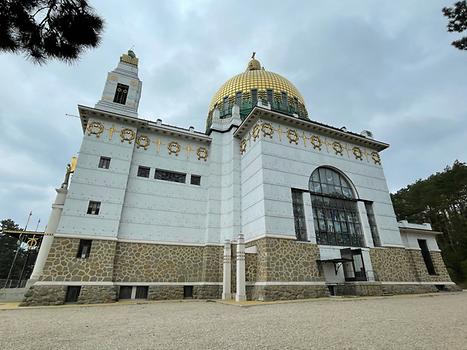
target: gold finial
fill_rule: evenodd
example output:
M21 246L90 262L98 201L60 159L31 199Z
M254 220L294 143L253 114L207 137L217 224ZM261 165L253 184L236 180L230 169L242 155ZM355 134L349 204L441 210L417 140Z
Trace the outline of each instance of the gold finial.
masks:
M126 54L122 54L120 61L136 66L138 66L138 59L132 49L133 47L129 50L128 50Z
M256 59L255 58L256 52L253 52L253 53L247 67L247 71L254 70L261 70L261 66L260 62Z

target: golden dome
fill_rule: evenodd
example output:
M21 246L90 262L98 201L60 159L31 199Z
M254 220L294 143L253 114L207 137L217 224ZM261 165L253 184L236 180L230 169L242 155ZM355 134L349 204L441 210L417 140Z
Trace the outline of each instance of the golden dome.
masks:
M222 114L224 104L229 101L229 109L234 103L238 103L239 96L241 96L242 104L249 101L251 110L253 106L251 101L255 99L260 99L269 100L272 108L278 110L291 114L296 113L301 118L307 118L307 113L303 97L298 90L290 81L278 74L264 70L259 61L253 57L249 62L246 71L233 77L223 84L213 97L210 104L207 125L209 129L212 113L215 108L220 109ZM256 92L256 97L252 97L252 90ZM240 106L241 110L245 111L244 115L248 110ZM285 97L286 102L283 103Z

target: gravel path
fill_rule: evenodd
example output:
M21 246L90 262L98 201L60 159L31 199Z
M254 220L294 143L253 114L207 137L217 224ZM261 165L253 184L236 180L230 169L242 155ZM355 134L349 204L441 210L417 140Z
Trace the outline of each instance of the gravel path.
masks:
M467 292L453 294L359 299L334 299L330 298L304 302L265 305L250 307L241 307L209 302L167 302L130 305L27 309L0 310L0 349L154 349L313 349L467 349Z

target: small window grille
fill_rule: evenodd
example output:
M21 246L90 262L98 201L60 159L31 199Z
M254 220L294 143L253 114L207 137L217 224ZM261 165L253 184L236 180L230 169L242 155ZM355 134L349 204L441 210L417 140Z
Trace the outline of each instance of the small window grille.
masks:
M157 179L167 181L183 183L186 183L186 175L185 173L181 173L169 171L168 170L156 169L155 174L155 179Z
M197 175L191 175L191 183L192 185L196 185L200 186L201 178L201 176Z
M135 299L147 299L148 295L148 286L137 286L136 289Z
M150 172L150 168L148 167L143 166L139 166L138 169L137 175L138 177L142 177L149 178Z
M110 165L111 158L102 156L100 158L98 167L104 169L109 169Z
M92 243L92 240L89 240L81 239L79 243L79 246L77 254L77 258L85 259L89 257Z
M98 215L100 210L100 206L101 202L93 201L89 201L88 209L87 210L87 214L96 215Z
M272 89L268 89L267 92L267 99L271 106L272 106L273 100L273 91Z
M81 288L81 286L68 286L67 289L65 300L66 303L72 303L77 302L80 294Z
M193 286L184 286L184 298L193 298Z
M240 91L236 93L235 102L237 106L241 107L242 105L242 92Z
M131 299L132 289L132 287L130 286L120 286L119 293L119 299Z
M129 86L127 85L122 84L118 83L117 86L113 102L121 104L126 104L126 101L128 93Z
M281 94L282 98L282 108L285 110L289 109L288 108L288 97L286 92L282 92Z

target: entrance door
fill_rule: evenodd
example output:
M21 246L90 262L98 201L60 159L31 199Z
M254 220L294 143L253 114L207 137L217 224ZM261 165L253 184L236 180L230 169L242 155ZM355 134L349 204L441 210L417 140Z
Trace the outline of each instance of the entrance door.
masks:
M344 276L346 281L365 281L367 280L365 268L361 249L353 249L347 248L345 249L341 249L341 253L342 259L346 259L343 263Z

